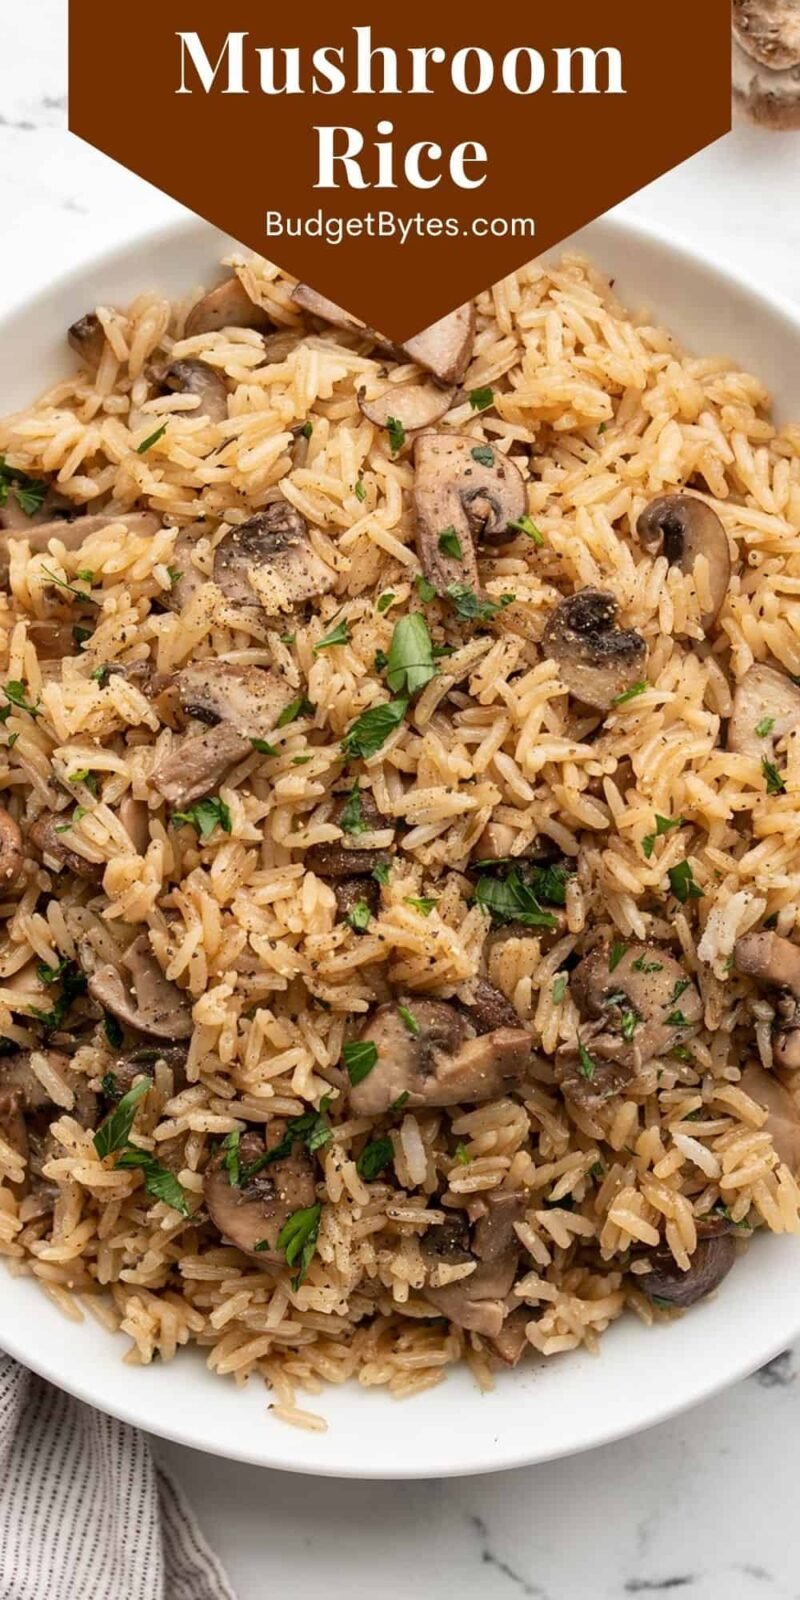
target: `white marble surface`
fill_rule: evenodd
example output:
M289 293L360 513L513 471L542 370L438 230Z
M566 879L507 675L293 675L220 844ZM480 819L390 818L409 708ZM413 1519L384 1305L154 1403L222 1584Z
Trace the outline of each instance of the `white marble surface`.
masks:
M371 1485L296 1478L213 1460L175 1446L159 1447L194 1503L243 1600L254 1600L277 1585L282 1599L364 1600L375 1593L397 1600L410 1586L426 1600L447 1600L458 1591L469 1600L502 1600L515 1595L545 1600L613 1600L623 1595L684 1594L692 1600L797 1600L800 1595L800 1522L796 1510L800 1452L800 1346L753 1378L679 1420L583 1458L523 1472L441 1483ZM182 214L168 198L66 133L65 0L4 0L0 12L0 303L3 307L44 284L49 277L146 228ZM800 135L775 136L739 131L636 196L627 208L747 271L787 297L800 300Z

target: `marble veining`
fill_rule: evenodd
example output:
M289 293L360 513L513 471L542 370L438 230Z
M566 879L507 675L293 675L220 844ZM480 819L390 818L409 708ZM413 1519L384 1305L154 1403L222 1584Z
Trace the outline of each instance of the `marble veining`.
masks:
M523 1471L433 1484L364 1484L304 1479L213 1460L169 1444L158 1449L187 1491L239 1589L241 1600L260 1600L275 1574L281 1600L365 1600L377 1593L390 1600L417 1593L421 1600L514 1600L619 1600L623 1596L683 1596L704 1600L800 1600L800 1520L796 1510L800 1455L800 1386L795 1382L800 1347L783 1352L751 1379L669 1424L587 1456ZM0 213L3 217L0 296L5 305L45 284L53 268L61 272L138 231L184 214L176 204L66 132L66 0L6 0L0 11ZM800 301L800 135L775 137L742 129L632 198L624 209L737 264L778 293Z

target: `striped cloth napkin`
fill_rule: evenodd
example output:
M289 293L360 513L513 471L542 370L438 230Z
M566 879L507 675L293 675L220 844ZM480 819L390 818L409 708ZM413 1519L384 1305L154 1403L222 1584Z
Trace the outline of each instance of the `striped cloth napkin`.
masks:
M0 1600L237 1600L218 1561L209 1550L181 1493L155 1462L147 1437L133 1428L92 1409L48 1384L0 1352Z

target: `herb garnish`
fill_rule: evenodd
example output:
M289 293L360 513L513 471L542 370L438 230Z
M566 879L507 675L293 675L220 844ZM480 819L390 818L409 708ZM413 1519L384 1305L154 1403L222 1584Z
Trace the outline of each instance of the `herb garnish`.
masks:
M766 757L762 757L761 766L766 783L767 793L771 795L778 795L786 792L786 784L776 765Z
M656 839L666 834L672 830L683 826L685 822L683 816L671 819L655 814L655 832L643 837L642 844L644 854L647 859L651 857Z
M648 962L643 954L632 963L632 970L648 975L663 970L663 964L659 962Z
M698 899L703 897L703 892L694 880L692 867L686 860L669 869L668 875L672 892L679 901L684 904L691 899Z
M439 534L437 543L440 551L455 560L463 560L463 551L461 542L454 528L450 526Z
M359 1174L366 1181L373 1181L392 1159L394 1153L392 1141L387 1136L369 1142L363 1149L356 1162L356 1167Z
M61 992L49 1012L35 1007L30 1007L29 1012L44 1028L50 1034L60 1029L71 1009L74 1000L86 990L86 977L76 962L69 960L60 962L59 969L45 969L49 975L45 979L43 975L43 969L37 969L43 982L49 984L58 982L61 986Z
M279 749L267 741L259 738L251 738L250 742L254 750L259 754L270 757L277 757L280 753Z
M438 673L432 655L432 642L426 622L421 613L413 612L399 619L394 628L387 660L386 676L389 687L395 695L402 695L412 698Z
M359 758L368 759L380 749L388 736L402 722L408 708L408 699L402 698L371 706L358 717L347 732L342 742L342 750L350 759Z
M4 455L0 455L0 508L5 507L8 500L9 493L13 493L20 508L26 516L33 517L41 507L48 492L49 486L45 481L33 478L23 471L9 466Z
M544 547L546 540L529 515L525 514L519 519L508 523L509 529L522 533L532 540L537 547Z
M666 1018L667 1026L674 1027L684 1027L690 1025L684 1013L680 1010L675 1010Z
M369 824L363 818L362 802L360 789L357 784L351 790L344 807L339 818L339 823L343 831L350 834L359 834L369 830Z
M417 1019L409 1008L402 1004L398 1004L397 1009L400 1016L404 1024L408 1030L413 1036L418 1037L421 1032L421 1027Z
M346 1067L351 1084L354 1086L363 1081L373 1069L378 1059L378 1049L372 1040L354 1040L344 1043L342 1051L342 1058Z
M390 877L390 868L388 864L384 862L379 862L374 868L372 872L373 879L381 886L385 886L389 883Z
M241 1171L239 1150L241 1137L241 1132L237 1129L227 1134L222 1142L221 1148L224 1153L220 1164L227 1173L229 1186L239 1188Z
M207 797L196 802L183 811L173 813L171 819L173 826L181 826L187 824L193 826L203 841L210 837L217 825L226 833L230 834L232 830L230 811L226 803L218 797Z
M615 970L626 952L627 946L623 941L615 940L612 944L609 956L608 967L610 972Z
M186 1217L190 1214L184 1191L174 1173L154 1157L151 1153L132 1145L123 1150L115 1163L115 1170L141 1170L144 1176L146 1192L153 1198L163 1202Z
M280 1141L249 1164L241 1167L241 1185L246 1186L257 1173L278 1161L291 1156L295 1143L301 1141L311 1155L329 1143L333 1136L326 1114L330 1103L330 1096L324 1096L318 1111L312 1110L287 1122L284 1134Z
M98 1156L102 1159L127 1145L138 1105L152 1085L152 1079L146 1075L121 1098L115 1108L101 1124L94 1135L93 1142Z
M636 683L627 690L615 697L611 702L611 707L616 707L627 703L639 696L647 690L650 684L646 681L642 680Z
M362 503L366 498L366 490L362 479L360 477L354 486L354 492L357 499Z
M445 596L453 606L459 619L463 621L489 621L515 600L513 595L503 595L498 603L490 599L481 599L470 586L464 583L450 583L445 590Z
M314 651L316 652L348 643L350 637L348 620L342 620L326 635L314 645Z
M406 440L406 432L402 422L393 417L389 416L386 425L386 429L389 437L389 441L392 454L395 455L401 450Z
M276 726L281 728L290 724L301 716L313 715L315 708L304 695L298 695L285 707L278 717Z
M166 422L143 441L137 448L136 454L144 455L157 443L163 438L167 430L167 424Z
M359 933L366 931L372 916L371 908L366 900L358 900L346 916L346 921L353 931Z
M284 1253L287 1266L292 1267L299 1262L299 1270L292 1282L293 1289L297 1290L304 1280L307 1270L315 1251L319 1230L322 1205L318 1202L312 1206L295 1210L287 1220L278 1236L277 1245Z
M596 1072L596 1064L585 1048L586 1047L579 1041L579 1071L580 1075L589 1080L593 1080Z
M428 603L437 598L437 592L434 586L424 575L420 574L415 579L415 585L420 598L424 603Z
M566 974L560 974L554 981L552 987L552 999L555 1004L561 1004L566 994L568 980Z
M38 699L34 705L26 699L25 686L22 682L11 680L4 685L3 692L7 701L17 709L25 711L35 720L40 714L40 703Z
M396 599L396 595L390 591L385 591L379 598L376 605L377 611L381 614L385 613Z
M47 567L43 567L42 570L50 580L60 589L87 603L94 605L99 605L99 601L89 593L59 577Z
M494 452L491 446L486 445L482 445L471 449L470 453L472 458L482 465L489 467L493 466L494 462Z
M485 386L474 389L470 392L468 397L471 408L475 411L479 412L490 408L494 402L494 390L489 386Z
M506 877L501 879L485 876L478 879L475 890L475 902L490 913L495 923L519 922L527 926L553 930L557 927L557 920L551 913L544 911L532 889L524 882L517 869L513 869Z
M754 731L758 737L767 737L773 731L775 723L774 717L765 717L756 724Z
M429 898L405 897L405 903L413 907L423 916L428 917L433 908L438 904L438 898Z

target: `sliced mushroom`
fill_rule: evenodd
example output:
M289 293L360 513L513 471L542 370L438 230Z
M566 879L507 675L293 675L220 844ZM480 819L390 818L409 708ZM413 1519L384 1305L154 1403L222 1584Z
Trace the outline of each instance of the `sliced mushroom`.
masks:
M474 306L470 301L439 320L405 343L404 350L408 357L431 372L437 381L445 385L458 385L463 378L471 359L475 336L476 319Z
M187 339L198 335L216 332L229 327L236 327L262 330L273 326L269 315L251 299L238 277L234 274L204 296L191 310L185 324L185 335Z
M580 1030L580 1045L562 1045L556 1056L555 1075L566 1096L579 1106L593 1109L634 1081L643 1066L685 1042L702 1022L703 1004L697 989L678 961L660 946L632 943L611 970L608 946L598 947L582 960L570 979L570 991L587 1025Z
M27 627L27 637L34 644L39 662L62 660L66 657L81 653L80 643L73 624L69 622L56 620L31 620Z
M12 887L19 879L23 872L25 859L21 831L18 824L8 811L0 806L0 893Z
M57 1192L43 1180L42 1167L57 1153L56 1141L50 1133L50 1122L67 1113L86 1127L93 1127L97 1112L97 1098L84 1075L72 1069L69 1058L61 1052L49 1050L42 1053L50 1067L63 1078L74 1103L70 1106L55 1103L30 1064L30 1052L16 1052L0 1059L0 1133L27 1162L26 1177L14 1187L20 1198L32 1189L39 1191L47 1190L51 1204Z
M542 638L542 650L558 664L560 678L568 692L585 704L606 711L617 698L642 678L646 668L647 648L644 640L635 630L622 630L617 627L618 602L612 594L590 588L586 588L560 602L551 613Z
M166 977L152 952L147 934L139 935L114 965L108 962L95 966L95 953L88 939L81 942L81 963L88 975L88 990L94 1000L131 1029L160 1038L176 1040L190 1037L193 1027L190 1004L187 996Z
M115 1057L103 1077L103 1092L113 1105L117 1103L135 1084L143 1076L152 1077L157 1065L161 1063L169 1067L173 1074L173 1094L179 1094L187 1085L186 1068L187 1049L185 1045L169 1044L162 1047L146 1046Z
M773 1039L773 1053L776 1066L789 1069L800 1068L800 947L770 930L745 935L735 942L734 963L737 971L759 983L778 990Z
M516 1367L529 1346L526 1333L528 1323L535 1319L527 1308L520 1307L507 1316L499 1333L490 1340L492 1350L506 1366Z
M161 519L153 512L104 512L95 514L61 518L37 524L28 521L24 526L4 527L0 530L0 554L15 540L26 538L33 555L47 550L52 539L58 539L68 551L78 550L89 536L110 526L119 524L130 534L136 537L153 537L161 527Z
M456 1325L493 1339L500 1335L507 1315L506 1302L516 1275L519 1259L519 1248L511 1221L524 1215L524 1202L518 1194L490 1197L488 1215L476 1228L472 1248L468 1247L466 1229L462 1219L454 1218L429 1229L422 1238L420 1247L423 1258L428 1266L475 1264L475 1270L467 1276L441 1287L426 1286L424 1293L430 1303Z
M762 1128L770 1135L776 1153L795 1178L800 1177L800 1111L794 1097L775 1075L767 1072L758 1064L750 1063L741 1075L740 1088L767 1112L767 1119Z
M779 71L800 66L800 15L796 0L733 0L733 25L734 37L749 56L766 67Z
M106 340L103 325L95 312L91 312L78 319L69 327L67 336L69 345L88 367L95 368L99 365L105 349Z
M161 757L153 769L151 776L152 783L169 805L181 809L216 788L233 765L252 753L252 743L227 724L219 724L200 733L186 735L169 754Z
M699 556L705 556L708 566L709 605L700 618L702 628L707 631L713 627L728 591L731 573L730 551L726 532L718 516L706 502L697 497L684 494L668 494L655 499L642 512L637 523L637 531L642 544L650 551L662 551L671 565L676 565L687 575L692 576Z
M391 864L391 852L387 849L365 849L361 844L362 833L352 834L343 833L342 840L314 846L307 853L305 859L306 868L317 876L332 879L369 878L378 866ZM394 829L394 822L383 817L370 790L362 789L360 793L361 821L371 833ZM348 799L345 795L338 802L331 819L334 824L340 824Z
M240 1182L233 1185L222 1153L214 1157L206 1171L204 1181L204 1198L213 1223L222 1235L238 1248L264 1265L282 1263L285 1255L278 1248L278 1238L289 1217L296 1211L314 1205L316 1198L314 1163L299 1141L289 1155L278 1159L248 1176L247 1169L260 1162L266 1153L275 1149L285 1135L286 1125L276 1119L269 1124L266 1145L259 1134L248 1132L241 1136L238 1149Z
M136 853L141 856L145 854L150 841L149 824L149 809L146 803L129 794L120 802L119 819L129 836Z
M479 1036L454 1006L443 1001L404 995L398 1005L380 1005L361 1032L360 1040L374 1044L378 1058L368 1075L350 1089L350 1102L354 1115L378 1116L389 1110L397 1099L407 1094L410 1107L476 1103L503 1094L522 1080L531 1061L532 1045L530 1035L521 1028L500 1028Z
M519 1244L514 1224L524 1221L529 1199L522 1191L494 1190L486 1195L487 1213L475 1223L472 1236L472 1248L481 1261L491 1261L507 1257L511 1251L519 1252Z
M758 663L748 669L736 688L727 739L728 749L747 756L772 758L776 743L800 727L800 688L786 674L764 664Z
M483 977L477 977L471 985L471 999L467 1002L461 1002L466 1014L479 1035L491 1032L499 1028L517 1029L521 1026L519 1015L513 1005L500 990Z
M64 844L64 836L58 832L59 827L65 826L63 816L48 812L39 817L28 829L28 841L41 856L44 864L52 871L58 873L66 870L88 882L97 882L102 878L104 867L102 863L92 863Z
M514 536L510 524L525 515L526 497L524 481L514 462L479 440L433 432L418 437L414 452L415 475L414 490L418 550L425 574L437 590L444 591L450 583L466 581L475 589L478 585L476 538L499 544ZM462 555L454 555L439 546L442 533L455 533Z
M764 66L742 47L739 39L734 37L732 51L732 75L734 104L750 121L759 126L779 131L800 130L800 85L796 65L780 71L770 66Z
M652 1264L650 1272L635 1276L634 1282L651 1300L667 1302L671 1306L688 1307L705 1298L716 1290L736 1261L736 1246L731 1232L714 1233L708 1238L699 1238L688 1269L683 1271L668 1248L658 1251L647 1257Z
M386 383L379 395L367 398L364 387L358 389L357 398L361 413L375 425L382 428L390 428L395 422L408 434L429 428L443 417L451 407L456 392L454 388L442 389L434 384L410 381L402 383Z
M295 286L291 296L292 301L304 311L323 320L333 327L349 332L371 332L362 321L339 306L333 301L316 291L308 285L301 282Z
M266 738L274 730L287 703L287 686L278 673L251 665L207 659L187 665L176 674L175 681L181 706L185 713L211 726L221 722L229 725L245 739Z
M224 380L218 371L203 361L193 358L173 361L164 371L161 378L161 386L169 391L198 397L201 405L191 416L207 416L210 422L215 423L226 419L228 415L228 392Z
M277 614L329 592L336 584L336 574L314 551L309 539L306 521L287 500L281 499L268 505L255 516L227 533L215 550L213 577L224 595L237 606L263 609L270 614Z
M333 885L338 917L345 920L355 911L356 907L366 905L371 916L375 915L378 908L379 890L377 881L370 877L339 878Z

